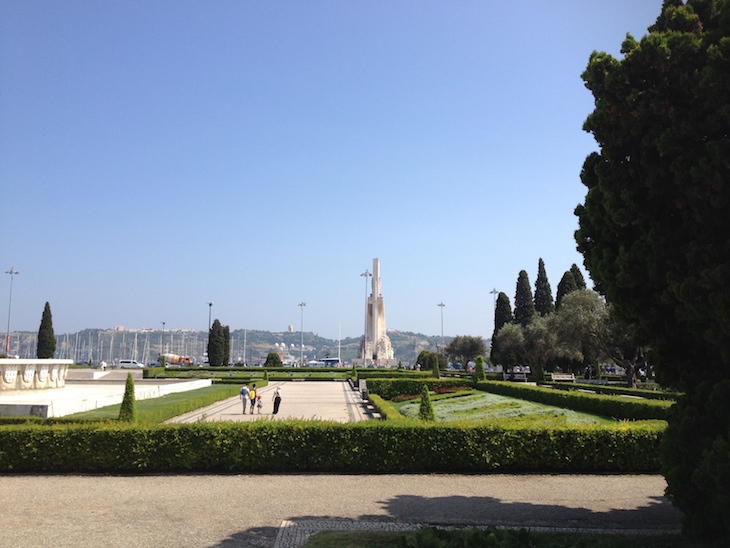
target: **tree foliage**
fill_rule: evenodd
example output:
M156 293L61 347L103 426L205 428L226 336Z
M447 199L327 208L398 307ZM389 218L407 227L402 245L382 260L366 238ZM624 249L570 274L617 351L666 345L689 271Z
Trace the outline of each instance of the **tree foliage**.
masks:
M222 366L229 364L229 351L230 346L229 326L222 326L219 320L215 319L209 331L208 352L208 358L210 366Z
M37 358L46 359L54 357L56 346L56 342L52 322L52 316L50 306L46 301L38 333L37 348Z
M730 2L726 0L667 0L650 32L639 41L628 35L621 48L623 60L595 51L582 77L595 99L595 108L583 126L594 136L601 150L587 157L580 176L588 191L584 203L575 209L580 223L575 239L596 288L615 308L616 314L635 327L638 343L651 346L660 382L685 392L662 440L666 448L663 465L668 484L667 493L685 514L685 531L730 541L730 510L726 490L730 457L730 344L730 249L727 242L730 231L730 70Z
M535 286L534 302L535 310L541 316L545 316L553 312L555 308L553 299L552 290L548 280L543 259L539 258L538 273Z
M507 324L511 324L514 320L510 303L509 298L504 292L500 292L497 297L496 301L495 316L495 326L491 343L491 359L493 364L502 363L503 359L501 354L497 336L500 330Z
M475 380L478 381L486 380L486 376L483 356L479 355L476 359L475 366Z
M269 352L263 366L266 367L283 367L283 363L280 355L276 352Z
M575 263L571 265L570 271L575 281L577 289L587 289L587 285L584 278L582 273L577 265Z
M464 336L456 336L445 346L445 353L453 363L460 363L466 372L468 363L475 360L477 356L486 354L486 346L482 337Z
M528 275L526 271L522 270L519 274L516 286L514 320L524 327L535 317L536 313Z
M561 305L563 297L569 293L578 289L573 272L569 270L565 272L558 285L555 307L558 311Z

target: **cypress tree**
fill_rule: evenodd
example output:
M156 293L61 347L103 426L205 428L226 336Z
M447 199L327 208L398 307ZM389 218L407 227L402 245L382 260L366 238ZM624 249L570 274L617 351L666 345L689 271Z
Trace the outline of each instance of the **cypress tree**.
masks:
M493 364L501 363L501 357L497 338L497 334L504 325L513 323L514 319L509 298L504 292L499 292L496 302L495 315L495 326L491 341L491 352L490 356Z
M555 307L557 311L560 307L560 306L564 297L568 294L578 289L572 270L569 270L565 272L558 285L558 288Z
M220 366L224 364L226 342L225 331L219 320L215 319L209 333L208 350L208 361L211 366Z
M555 311L552 292L547 276L543 259L539 258L538 275L536 281L535 288L534 303L536 311L542 316L545 316Z
M516 286L515 303L514 318L517 323L524 327L530 323L536 314L535 306L527 272L522 269L519 274Z
M582 273L577 265L573 263L570 270L574 277L577 289L587 289L586 283Z
M426 421L435 421L436 419L435 414L432 403L430 397L428 386L424 384L422 392L419 410L419 419Z
M119 419L120 421L129 422L136 422L137 418L137 412L135 395L134 390L134 381L131 373L128 373L125 387L125 391L122 403L120 408Z
M38 333L37 350L37 358L43 359L48 358L53 358L56 347L56 341L52 324L52 318L50 306L46 301Z

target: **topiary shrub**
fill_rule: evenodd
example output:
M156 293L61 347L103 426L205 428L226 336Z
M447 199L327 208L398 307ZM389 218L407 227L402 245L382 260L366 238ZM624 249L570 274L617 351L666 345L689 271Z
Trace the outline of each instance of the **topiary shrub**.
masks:
M128 373L125 387L125 391L119 414L119 420L125 422L137 422L137 414L136 401L134 391L134 381L131 373Z
M481 355L476 358L475 367L475 379L477 382L486 380L486 375L484 367L484 359Z
M428 386L424 385L422 390L420 406L419 411L419 419L426 421L435 421L436 419L435 413L430 397Z

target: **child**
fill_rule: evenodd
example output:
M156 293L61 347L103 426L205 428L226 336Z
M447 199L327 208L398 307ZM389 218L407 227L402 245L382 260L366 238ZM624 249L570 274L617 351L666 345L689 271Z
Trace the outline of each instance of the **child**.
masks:
M262 404L262 396L260 395L258 395L257 400L257 406L258 414L261 414Z

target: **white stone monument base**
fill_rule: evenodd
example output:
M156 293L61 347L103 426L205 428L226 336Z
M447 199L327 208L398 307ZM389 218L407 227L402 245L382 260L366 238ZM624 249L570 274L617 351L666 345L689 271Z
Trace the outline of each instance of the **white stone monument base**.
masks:
M12 359L0 358L0 391L13 390L32 390L64 387L69 366L73 364L73 360L51 359Z

